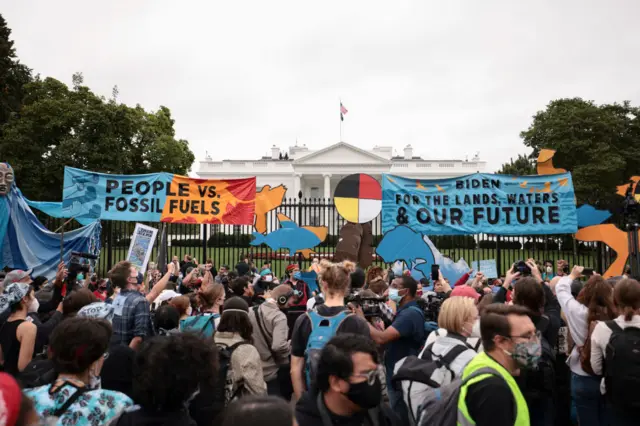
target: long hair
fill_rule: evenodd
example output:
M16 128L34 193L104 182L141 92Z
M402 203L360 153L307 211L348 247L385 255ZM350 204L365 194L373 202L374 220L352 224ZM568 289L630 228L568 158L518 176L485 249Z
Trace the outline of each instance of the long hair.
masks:
M600 276L592 276L587 282L579 294L577 300L582 304L588 308L588 314L587 319L589 324L593 321L604 321L614 319L617 314L613 299L613 292L611 286Z
M633 319L633 315L640 309L640 283L633 279L623 279L616 284L614 291L614 299L617 307L620 314L624 316L625 321L630 321Z
M225 290L223 284L214 284L201 291L198 294L198 299L200 306L202 310L207 310L212 308L217 300L224 295Z

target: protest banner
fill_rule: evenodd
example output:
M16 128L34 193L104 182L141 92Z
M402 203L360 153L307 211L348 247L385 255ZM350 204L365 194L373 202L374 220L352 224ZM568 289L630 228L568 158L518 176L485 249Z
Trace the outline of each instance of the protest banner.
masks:
M478 272L482 272L486 278L498 278L499 276L497 268L497 264L496 259L491 259L489 260L485 260L475 261L471 262L471 266L474 270L474 273L470 276L473 278Z
M158 230L154 228L137 223L132 236L129 249L127 256L127 260L140 272L145 272L156 238Z
M133 221L246 225L252 225L254 218L256 191L256 178L215 180L197 179L166 173L158 173L142 175L114 175L98 173L65 167L62 208L64 217Z
M399 225L405 225L416 231L426 235L458 235L483 233L501 235L523 235L575 233L577 229L577 217L572 179L569 173L554 175L520 177L477 173L455 178L431 180L417 180L383 173L383 196L382 219L383 233Z

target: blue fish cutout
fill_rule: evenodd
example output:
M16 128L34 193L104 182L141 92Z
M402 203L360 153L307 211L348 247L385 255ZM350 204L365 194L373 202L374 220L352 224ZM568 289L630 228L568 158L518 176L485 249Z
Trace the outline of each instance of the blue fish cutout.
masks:
M282 228L265 235L257 232L252 233L255 238L249 245L258 246L264 243L273 250L284 248L288 250L290 256L297 252L301 252L306 259L313 252L311 249L321 243L325 239L328 232L328 227L300 227L288 217L283 214L278 214L278 219Z
M609 219L612 215L609 211L605 210L599 210L590 205L585 204L577 209L578 223L578 227L581 228L600 224Z
M400 225L385 233L376 250L376 252L385 262L390 263L397 261L403 261L410 270L413 267L417 260L422 259L425 263L434 264L434 257L430 247L423 239L423 235L404 225Z
M387 263L398 262L403 262L414 278L419 279L423 277L430 278L432 264L438 264L442 273L452 284L470 269L467 263L462 259L456 262L440 253L428 237L414 231L407 226L401 225L385 233L376 250L377 254Z

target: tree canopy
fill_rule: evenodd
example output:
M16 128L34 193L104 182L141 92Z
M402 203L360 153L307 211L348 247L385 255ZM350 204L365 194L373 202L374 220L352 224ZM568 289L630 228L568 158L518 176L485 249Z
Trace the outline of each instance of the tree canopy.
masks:
M0 133L1 127L11 116L19 111L23 95L23 85L27 83L31 80L31 70L17 60L14 46L14 42L10 39L11 31L7 26L4 18L0 14Z
M627 183L630 177L640 174L640 108L632 106L629 102L599 105L579 98L553 100L544 111L539 111L533 118L533 122L529 128L520 134L525 145L534 149L534 157L544 148L557 150L553 160L555 167L564 168L572 172L574 186L579 204L587 203L596 206L615 209L620 203L620 198L615 195L616 186Z
M7 115L6 121L0 121L0 160L8 162L14 167L17 183L25 195L33 200L56 201L61 199L64 166L68 166L101 172L128 174L163 172L186 174L195 159L186 140L175 139L174 122L169 108L162 106L155 112L149 112L139 105L132 107L117 102L117 89L114 88L113 98L109 100L95 94L86 86L81 73L74 74L72 88L53 78L32 78L29 71L29 80L20 87L21 99ZM3 34L0 27L0 55L4 55L2 40ZM7 57L1 56L0 63L4 64Z
M536 169L535 162L527 156L521 155L519 154L516 160L510 159L510 162L503 164L501 168L497 173L501 174L518 176L531 175L536 175Z

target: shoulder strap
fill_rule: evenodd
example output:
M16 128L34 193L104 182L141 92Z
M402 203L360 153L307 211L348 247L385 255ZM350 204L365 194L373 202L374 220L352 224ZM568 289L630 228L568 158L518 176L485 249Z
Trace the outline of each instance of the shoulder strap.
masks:
M420 358L420 359L425 360L432 360L434 355L432 351L432 349L434 345L435 342L433 342L427 346L423 352L421 357ZM425 357L428 356L428 358Z
M609 320L611 321L606 321L605 323L613 333L618 333L623 331L623 329L619 326L615 320Z
M490 375L494 376L499 377L504 380L504 379L500 373L494 369L490 367L484 367L475 371L467 377L462 381L461 387L465 385L471 380L479 376L484 375Z
M275 363L276 358L275 355L271 349L273 337L269 338L268 339L267 334L263 324L262 316L259 309L263 305L259 305L254 307L253 308L256 319L257 324L261 334L264 339L268 349L270 352Z
M208 316L210 317L208 318L207 319L201 329L200 332L204 332L205 330L209 324L213 324L214 330L215 328L215 322L214 324L215 318L213 314Z
M470 350L466 345L462 344L455 346L448 351L447 354L441 357L442 362L448 367L449 367L452 362L460 355L468 350Z
M53 412L53 417L60 417L68 410L70 406L78 400L78 398L89 390L85 387L77 387L70 385L76 388L76 392L68 398L66 402L59 408Z
M227 346L227 348L225 348L229 350L229 352L233 352L234 350L240 346L245 345L249 345L250 343L243 341L239 342L238 342L230 346Z

